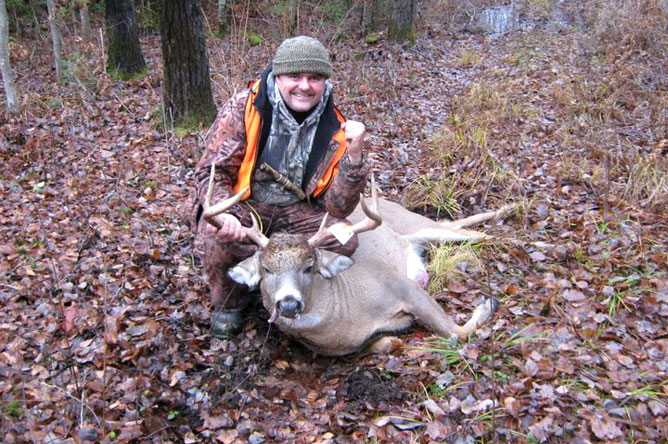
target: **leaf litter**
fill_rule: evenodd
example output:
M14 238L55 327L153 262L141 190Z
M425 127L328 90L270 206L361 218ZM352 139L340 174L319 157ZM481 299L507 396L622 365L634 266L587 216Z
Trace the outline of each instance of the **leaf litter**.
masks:
M474 98L475 84L506 85L509 100L530 108L489 129L488 150L520 195L501 195L503 182L470 183L461 190L459 212L492 207L506 198L533 201L524 214L485 228L494 236L542 242L549 246L533 249L511 245L489 246L484 269L466 270L437 296L449 307L467 306L486 293L502 299L501 309L475 340L451 350L423 346L430 335L418 327L402 337L405 347L388 355L319 358L266 324L267 313L256 303L241 336L224 342L208 335L209 302L200 264L192 253L192 235L178 215L192 185L190 175L201 149L198 134L177 135L157 129L149 115L161 98L152 85L160 85L159 44L154 35L142 40L150 68L146 79L118 85L102 75L93 100L77 100L77 90L62 84L53 90L47 52L16 64L18 85L28 98L26 119L2 120L0 223L0 301L1 442L423 442L465 442L493 436L516 442L665 441L668 398L666 318L668 314L667 219L659 204L639 206L601 181L601 171L585 152L590 116L613 111L599 108L567 114L582 105L567 90L587 73L589 52L579 27L549 33L538 27L494 40L467 34L454 39L434 31L421 36L413 48L402 48L383 41L370 45L362 57L366 76L338 78L339 100L348 117L364 121L371 131L368 158L387 197L399 201L415 179L462 173L476 168L472 158L455 159L449 171L440 171L428 161L429 141L451 119L456 97ZM337 42L338 64L358 66L345 42ZM61 97L58 106L47 107L38 102L38 97ZM460 55L478 53L480 63L462 64ZM490 101L493 89L478 89Z

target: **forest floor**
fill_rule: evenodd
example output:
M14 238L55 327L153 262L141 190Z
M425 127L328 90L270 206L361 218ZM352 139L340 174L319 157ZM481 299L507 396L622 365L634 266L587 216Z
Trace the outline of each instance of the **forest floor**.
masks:
M285 443L532 442L666 442L668 438L668 249L668 221L666 207L666 142L647 135L667 118L650 112L653 99L666 104L667 79L651 78L649 54L632 52L617 65L608 65L592 45L575 8L545 17L527 17L521 30L497 37L423 29L413 47L343 41L334 43L336 99L346 116L366 123L370 134L368 157L385 197L453 216L464 216L515 202L520 209L509 218L480 228L499 239L475 248L457 276L439 280L432 293L459 323L469 316L471 306L490 294L502 302L494 319L465 344L433 338L418 326L402 337L403 347L389 354L329 358L317 356L267 324L264 308L251 307L243 333L231 341L209 336L210 304L199 261L192 256L192 233L179 216L206 133L184 134L165 129L158 111L161 73L158 36L141 38L148 65L147 77L123 84L107 78L98 47L76 42L82 52L70 53L66 82L55 84L47 43L14 41L12 48L24 113L18 118L0 117L0 253L0 442L158 442ZM239 88L270 61L273 48L250 47L245 66L225 46L209 43L216 102L221 105L233 87L226 70L238 62ZM641 146L636 169L614 162L601 151ZM648 92L640 97L608 79L611 72ZM426 205L454 183L454 201L440 195L443 206ZM644 189L640 176L655 185Z

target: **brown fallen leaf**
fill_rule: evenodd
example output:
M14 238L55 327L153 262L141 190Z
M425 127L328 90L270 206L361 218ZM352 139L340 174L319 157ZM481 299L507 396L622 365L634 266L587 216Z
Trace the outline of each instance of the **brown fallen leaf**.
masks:
M568 289L570 290L566 290L562 293L562 297L566 300L570 302L574 302L586 300L586 296L581 292L577 290Z
M109 315L105 317L105 324L104 339L107 344L118 344L118 332L119 320L120 316L113 315Z
M74 321L78 312L77 306L72 306L64 309L64 315L65 319L62 325L63 326L63 330L66 334L70 334L74 329Z
M520 404L518 400L513 397L506 397L503 402L504 404L504 410L513 416L517 416L519 412L520 406Z
M600 439L613 439L618 438L624 434L619 427L613 421L598 417L597 415L593 415L593 416L589 418L590 426L593 433Z

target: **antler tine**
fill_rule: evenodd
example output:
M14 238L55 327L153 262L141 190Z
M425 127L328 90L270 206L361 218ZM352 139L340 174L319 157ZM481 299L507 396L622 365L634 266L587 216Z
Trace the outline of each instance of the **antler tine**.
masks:
M326 225L328 218L329 213L325 213L323 219L317 232L309 238L307 242L311 247L315 248L320 245L332 235L326 230Z
M352 231L357 234L375 229L382 224L382 219L378 207L378 199L374 176L372 174L371 179L371 207L368 206L362 194L360 197L360 203L363 211L366 216L363 220L351 226Z
M206 221L217 228L222 227L215 217L221 214L226 213L228 209L239 202L248 190L247 186L238 193L213 206L211 204L215 171L215 163L212 163L208 189L205 201L203 216ZM261 231L255 215L253 213L252 217L253 225L251 228L245 227L247 237L262 248L266 246L269 240ZM228 216L237 219L233 214L227 214Z
M368 206L362 194L360 196L360 203L363 211L366 216L363 220L350 226L349 228L353 233L357 234L375 229L382 224L382 218L378 210L378 203L377 190L375 186L375 180L372 174L371 181L371 196L372 198L371 207ZM314 248L316 248L332 236L325 227L328 213L326 214L321 224L319 229L308 241L309 245Z
M203 212L203 217L210 223L215 226L218 226L215 217L226 212L230 208L234 205L239 202L248 189L245 188L235 195L230 197L219 203L215 205L211 206L209 201L209 197L207 194L207 199L205 202L205 208Z
M250 239L262 248L265 248L269 241L268 237L263 234L260 228L257 218L256 214L253 213L251 216L253 226L250 228L246 228L247 237Z

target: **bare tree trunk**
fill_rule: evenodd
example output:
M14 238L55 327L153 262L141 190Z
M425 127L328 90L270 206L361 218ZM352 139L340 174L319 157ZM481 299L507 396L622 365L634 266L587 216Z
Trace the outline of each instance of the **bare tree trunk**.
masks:
M229 33L230 29L231 14L230 3L231 0L218 0L218 33L220 37L224 37Z
M388 38L393 41L398 42L409 41L411 44L415 42L414 18L415 0L391 0L391 6L392 8L388 26Z
M108 58L107 69L112 75L116 75L122 79L128 79L143 73L146 67L145 61L141 51L138 35L138 29L135 18L134 7L132 0L105 0L105 10L108 46Z
M299 12L301 0L291 0L290 4L289 30L291 35L298 31L299 19Z
M46 0L48 12L48 20L52 38L54 57L54 61L57 78L60 82L62 74L62 59L61 55L62 51L62 41L57 22L57 12L54 0Z
M203 27L203 18L199 0L160 0L159 6L163 62L163 100L165 110L176 125L190 127L201 125L207 126L215 119L216 109L212 96L206 40Z
M18 114L20 110L18 103L16 90L13 82L13 78L11 70L8 43L8 17L6 7L5 0L0 0L0 70L2 74L6 98L7 108L11 114Z
M89 11L88 6L88 0L80 0L79 5L79 12L82 30L82 39L89 42L91 34L91 28Z
M379 31L381 22L383 16L382 7L383 0L365 0L363 4L362 25L365 35Z

